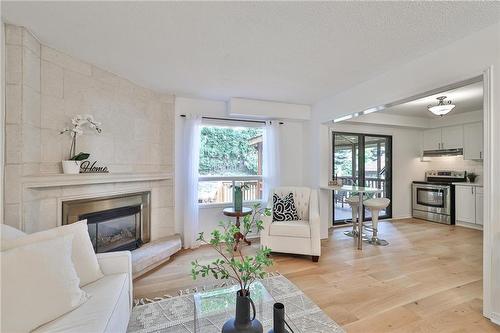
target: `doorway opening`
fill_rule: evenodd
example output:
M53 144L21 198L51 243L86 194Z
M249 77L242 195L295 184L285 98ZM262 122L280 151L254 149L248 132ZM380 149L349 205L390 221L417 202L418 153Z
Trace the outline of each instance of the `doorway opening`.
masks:
M347 133L340 132L333 132L332 135L332 163L333 178L341 180L343 185L354 185L382 189L381 196L392 200L392 136L373 134ZM342 192L333 192L333 225L340 225L352 222L352 212L350 207L346 200L348 196L353 194ZM386 209L382 210L378 216L382 219L392 218L392 207L390 204ZM363 218L366 220L371 220L370 212L365 210Z

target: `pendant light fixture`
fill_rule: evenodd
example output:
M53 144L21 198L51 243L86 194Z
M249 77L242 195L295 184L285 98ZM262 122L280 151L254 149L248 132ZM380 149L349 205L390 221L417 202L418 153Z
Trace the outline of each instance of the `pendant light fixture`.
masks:
M439 101L437 105L431 106L433 105L428 105L428 110L435 115L442 116L443 116L451 111L455 106L452 102L451 100L445 101L446 97L447 96L441 96L436 98Z

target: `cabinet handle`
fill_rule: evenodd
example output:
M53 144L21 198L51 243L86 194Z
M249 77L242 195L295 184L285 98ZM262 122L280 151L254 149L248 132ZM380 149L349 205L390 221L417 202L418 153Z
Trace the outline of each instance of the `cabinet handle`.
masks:
M471 186L471 193L474 194L474 186Z
M480 151L480 159L484 158L482 156L482 151Z

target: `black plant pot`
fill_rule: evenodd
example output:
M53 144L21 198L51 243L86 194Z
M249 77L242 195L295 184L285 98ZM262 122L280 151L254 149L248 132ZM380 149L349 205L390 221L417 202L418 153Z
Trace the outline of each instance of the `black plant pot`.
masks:
M251 299L248 291L246 296L243 296L241 290L238 290L236 297L236 314L235 318L232 318L225 323L222 328L222 333L262 333L263 329L262 325L255 317L256 313L255 306ZM253 311L253 315L251 318L250 307L251 307Z

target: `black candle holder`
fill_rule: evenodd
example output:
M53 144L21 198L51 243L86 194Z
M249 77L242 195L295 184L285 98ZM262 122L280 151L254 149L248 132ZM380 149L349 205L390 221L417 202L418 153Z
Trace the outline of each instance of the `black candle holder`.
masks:
M273 306L273 329L270 330L269 333L293 333L293 331L288 324L285 319L285 311L284 304L282 303L275 303ZM289 331L285 328L285 324L289 330Z

